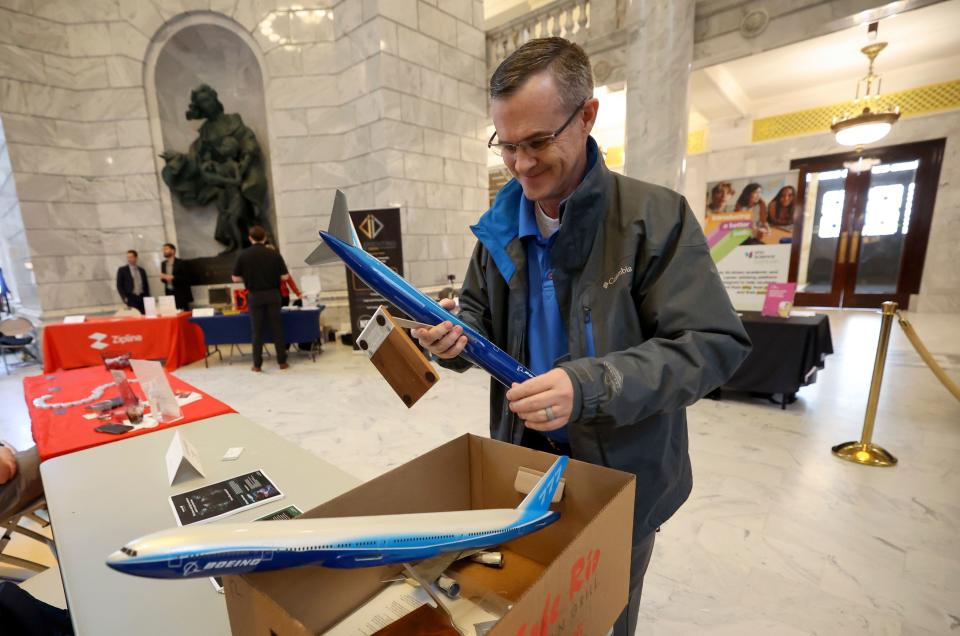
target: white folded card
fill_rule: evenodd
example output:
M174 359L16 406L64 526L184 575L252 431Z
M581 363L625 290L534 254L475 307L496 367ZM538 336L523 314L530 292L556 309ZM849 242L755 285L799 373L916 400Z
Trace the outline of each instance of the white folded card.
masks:
M64 317L63 324L77 324L85 322L85 315L69 315Z
M206 308L198 308L192 310L192 317L213 317L215 314L215 309L211 307Z
M192 476L204 476L198 453L195 447L181 436L179 431L175 431L170 445L166 453L165 461L170 485L174 485L175 482Z
M157 316L157 306L155 298L151 297L144 297L143 301L144 303L144 315L149 318Z

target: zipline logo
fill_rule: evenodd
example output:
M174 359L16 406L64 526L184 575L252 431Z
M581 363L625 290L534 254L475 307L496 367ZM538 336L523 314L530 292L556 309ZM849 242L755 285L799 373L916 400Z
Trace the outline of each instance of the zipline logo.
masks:
M111 337L106 334L96 332L87 337L93 341L89 347L99 351L107 348L112 344L126 344L134 342L143 342L143 336L138 334L116 335ZM106 341L110 338L109 342Z
M101 350L106 349L109 345L104 342L107 338L107 334L97 332L90 335L89 338L94 341L89 347L96 350Z

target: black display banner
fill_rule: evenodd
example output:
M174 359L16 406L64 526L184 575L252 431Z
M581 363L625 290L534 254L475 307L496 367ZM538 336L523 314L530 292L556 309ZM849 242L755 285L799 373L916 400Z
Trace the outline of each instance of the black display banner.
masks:
M228 254L210 257L203 257L185 260L189 270L191 285L229 284L239 252L239 251Z
M351 211L350 215L363 249L400 275L404 276L400 213L399 208ZM352 335L355 342L366 323L381 304L390 304L383 297L366 286L348 267L346 271ZM397 309L391 306L391 311L403 316Z

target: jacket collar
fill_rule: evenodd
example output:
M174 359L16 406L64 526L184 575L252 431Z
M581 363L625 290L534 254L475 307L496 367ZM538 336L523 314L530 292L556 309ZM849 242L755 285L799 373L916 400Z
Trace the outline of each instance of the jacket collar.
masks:
M569 270L581 267L586 260L598 226L598 219L603 215L607 176L607 171L595 140L590 136L587 141L588 170L578 187L565 201L563 222L552 251L554 266ZM477 238L489 252L504 280L509 283L519 268L508 246L520 236L520 216L530 203L524 196L521 185L516 179L512 179L498 193L492 206L471 229Z

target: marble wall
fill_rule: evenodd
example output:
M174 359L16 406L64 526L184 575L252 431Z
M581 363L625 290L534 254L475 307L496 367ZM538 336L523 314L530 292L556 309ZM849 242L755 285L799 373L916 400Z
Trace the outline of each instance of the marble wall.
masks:
M878 144L886 146L931 139L947 138L924 268L920 293L911 300L910 309L925 312L960 312L960 110L905 119L897 123L888 137ZM688 156L684 193L702 221L706 183L720 179L781 172L788 170L791 159L840 153L832 134L822 134L754 144L750 143L751 121L746 118L713 123L707 131L707 142L710 152Z
M144 62L160 39L171 37L181 24L213 23L232 30L250 44L264 77L268 147L280 246L295 276L313 273L302 262L316 244L317 229L325 227L335 187L345 188L353 208L401 205L407 277L420 286L441 285L449 272L461 277L473 244L466 229L486 207L485 91L486 69L481 0L303 0L295 11L284 0L51 0L40 3L27 0L0 5L0 109L7 131L10 156L44 317L111 309L118 305L113 278L127 248L136 248L157 290L161 243L174 239L172 206L158 179L162 146ZM335 296L346 287L342 267L325 267L320 272L325 289Z
M2 119L0 119L0 266L10 292L9 299L25 313L38 318L40 312L39 299L37 295L37 288L31 268L24 265L30 262L29 248L13 176L13 169L9 157Z

